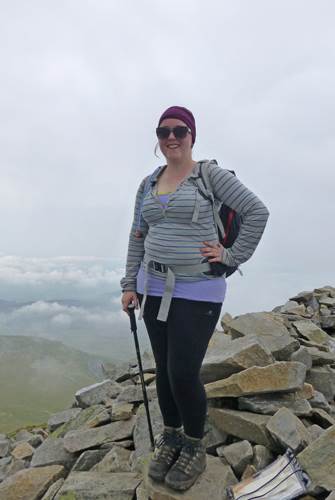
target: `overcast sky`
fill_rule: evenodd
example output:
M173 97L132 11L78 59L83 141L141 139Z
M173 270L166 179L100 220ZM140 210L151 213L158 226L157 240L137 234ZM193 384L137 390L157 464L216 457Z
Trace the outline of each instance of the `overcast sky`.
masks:
M142 178L164 161L154 157L155 136L154 131L161 112L170 105L184 105L193 111L198 125L193 159L216 158L221 166L234 169L241 181L258 195L270 209L270 218L263 238L250 263L245 264L245 278L231 278L235 301L248 300L252 308L255 286L261 298L254 306L268 305L279 293L275 291L279 285L283 294L335 282L334 260L335 100L335 3L330 0L221 0L117 1L109 0L1 1L0 31L0 255L18 257L22 269L24 258L53 258L61 256L87 256L124 260L136 189Z

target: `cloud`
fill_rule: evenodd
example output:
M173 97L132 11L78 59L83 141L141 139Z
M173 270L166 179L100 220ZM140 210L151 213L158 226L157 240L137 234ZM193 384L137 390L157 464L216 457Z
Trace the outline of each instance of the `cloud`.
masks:
M119 288L119 282L123 272L122 267L115 267L116 259L110 259L94 257L78 257L32 258L25 257L0 255L0 296L6 296L1 291L8 288L15 289L28 286L37 291L46 289L55 290L60 286L64 291L66 288L71 292L90 291L107 289L113 291Z
M23 328L30 324L43 323L45 322L57 329L61 326L78 328L82 327L89 328L110 328L120 321L120 318L123 316L120 309L112 311L103 308L87 309L83 307L77 307L64 305L57 302L52 302L38 301L30 304L18 307L11 312L1 315L4 324L10 325Z

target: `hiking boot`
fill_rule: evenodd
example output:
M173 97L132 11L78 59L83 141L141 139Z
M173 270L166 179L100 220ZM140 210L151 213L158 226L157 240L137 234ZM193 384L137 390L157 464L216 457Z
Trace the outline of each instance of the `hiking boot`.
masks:
M148 476L152 479L158 482L163 482L167 473L177 459L183 444L183 440L181 432L175 430L171 431L164 430L164 431L158 438L155 445L155 449L153 457L149 465Z
M184 436L184 443L178 459L168 472L165 478L165 482L171 489L182 491L186 490L192 486L200 475L206 468L206 449L201 439L197 441L188 439Z

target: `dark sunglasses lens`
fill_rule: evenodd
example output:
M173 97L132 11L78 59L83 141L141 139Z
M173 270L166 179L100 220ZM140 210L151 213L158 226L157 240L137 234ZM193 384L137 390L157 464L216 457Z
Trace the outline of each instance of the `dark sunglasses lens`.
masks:
M175 138L177 139L181 139L185 138L188 132L188 128L185 126L177 126L171 129L168 127L160 127L156 128L156 134L159 140L160 139L166 139L170 136L171 130L173 133Z
M185 138L188 132L188 128L183 126L176 126L173 130L173 131L175 138L180 139L181 139Z
M170 133L170 129L166 127L160 127L156 128L156 134L159 140L160 139L167 139L169 137Z

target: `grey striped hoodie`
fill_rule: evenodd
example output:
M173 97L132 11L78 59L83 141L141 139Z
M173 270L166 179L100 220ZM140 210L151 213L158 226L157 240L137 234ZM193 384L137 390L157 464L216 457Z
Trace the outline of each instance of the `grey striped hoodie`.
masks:
M199 251L205 241L218 242L216 226L214 220L212 203L201 196L195 182L199 171L198 163L189 175L170 196L167 207L165 210L154 191L157 177L162 171L163 166L151 181L151 188L144 198L140 223L142 238L135 238L135 232L138 227L138 217L143 195L146 177L141 183L138 189L136 198L133 223L130 232L125 276L121 280L122 291L136 291L136 277L142 261L152 260L169 265L177 265L198 264L205 260ZM236 211L243 218L238 236L232 247L225 249L222 262L229 266L237 266L247 261L253 254L263 233L269 215L269 211L260 199L240 182L238 178L227 170L221 168L214 162L208 165L209 178L215 198ZM201 279L215 279L217 278L200 273L196 275L177 274L177 280L193 281ZM196 222L194 216L196 206L197 213ZM154 270L150 269L150 273L157 274Z

